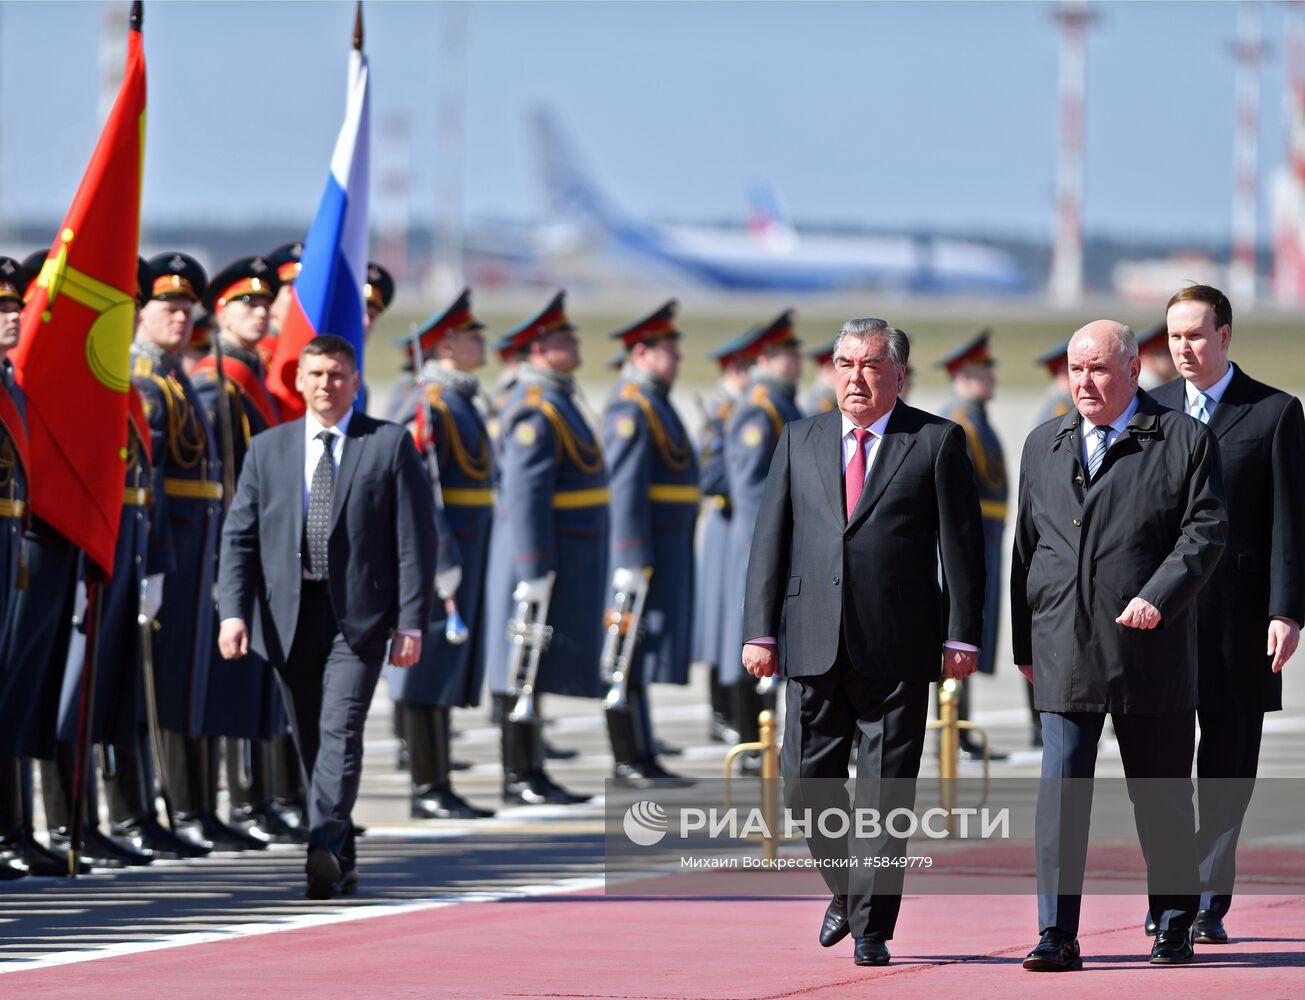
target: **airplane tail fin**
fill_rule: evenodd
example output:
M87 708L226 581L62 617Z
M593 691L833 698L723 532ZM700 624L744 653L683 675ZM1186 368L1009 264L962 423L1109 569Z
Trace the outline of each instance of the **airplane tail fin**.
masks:
M541 105L531 113L531 126L534 134L539 165L549 211L559 220L581 221L604 226L609 224L614 214L596 185L581 167L578 155L551 111Z
M797 233L782 197L775 187L767 185L755 185L749 193L749 204L748 229L754 240L763 246L772 249L789 249L797 243Z

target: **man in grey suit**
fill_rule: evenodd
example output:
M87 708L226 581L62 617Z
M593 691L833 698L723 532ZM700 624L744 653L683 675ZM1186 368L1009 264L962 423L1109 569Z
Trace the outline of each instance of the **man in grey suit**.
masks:
M911 808L924 738L930 686L941 674L961 679L975 671L982 626L985 574L979 500L961 426L898 401L909 351L904 334L873 318L845 323L835 346L838 410L787 424L778 441L757 518L748 566L742 664L755 677L771 676L781 670L780 631L784 618L783 668L788 678L782 766L788 803L798 816L848 808L845 786L850 750L857 748L856 808L886 815L894 808ZM808 844L833 895L821 927L820 943L828 948L850 932L856 937L854 959L857 965L885 965L900 905L903 869L890 863L904 855L904 841L886 834L869 840L823 836L815 824ZM850 851L891 859L886 867L857 867L850 883L841 876Z
M1063 971L1082 968L1077 939L1097 746L1107 712L1111 714L1148 872L1148 891L1158 927L1150 958L1153 965L1191 962L1189 934L1199 900L1190 770L1194 749L1197 623L1194 602L1222 554L1227 527L1217 447L1208 427L1161 406L1137 385L1140 366L1135 335L1123 324L1102 320L1077 330L1067 349L1073 410L1032 430L1023 449L1011 579L1012 637L1015 662L1034 686L1035 704L1041 713L1044 748L1036 818L1040 942L1023 962L1029 971Z
M1191 285L1173 295L1167 309L1168 342L1181 377L1154 390L1155 400L1207 424L1219 443L1229 520L1227 548L1214 575L1198 597L1198 714L1200 733L1197 755L1199 818L1198 849L1204 893L1192 933L1196 944L1227 944L1223 919L1231 906L1236 846L1257 773L1264 712L1282 709L1282 669L1298 647L1305 608L1305 425L1299 399L1256 380L1228 360L1233 310L1225 294L1211 286Z
M219 585L220 649L226 660L246 655L251 645L275 667L282 684L309 785L308 898L323 899L355 890L357 882L351 811L360 786L365 718L389 643L389 663L405 668L419 660L422 634L432 610L437 543L433 497L411 437L400 425L374 419L353 408L360 381L352 346L340 337L325 335L310 341L301 354L296 383L307 404L306 416L252 438L224 531Z

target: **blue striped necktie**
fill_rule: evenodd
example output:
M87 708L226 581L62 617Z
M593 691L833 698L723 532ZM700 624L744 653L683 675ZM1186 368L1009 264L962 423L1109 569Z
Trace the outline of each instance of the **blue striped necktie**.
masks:
M1204 424L1208 424L1210 417L1207 405L1208 397L1205 393L1198 391L1196 394L1197 399L1193 406L1192 412L1192 416Z
M1092 432L1097 438L1092 444L1089 452L1087 469L1090 481L1095 479L1104 459L1107 449L1107 441L1110 428L1106 426L1094 427Z

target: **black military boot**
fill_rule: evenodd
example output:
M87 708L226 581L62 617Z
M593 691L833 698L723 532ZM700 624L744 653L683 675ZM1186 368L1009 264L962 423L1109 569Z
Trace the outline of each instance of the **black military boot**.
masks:
M731 690L720 682L719 668L713 665L709 671L709 690L711 710L711 721L709 727L709 736L712 741L732 746L740 741L739 734L732 722Z
M0 754L0 881L8 881L23 877L30 873L30 869L23 856L21 832L24 824L21 783L17 762L14 758Z
M640 756L639 763L639 772L644 779L652 782L655 787L689 787L695 782L665 769L657 758L659 745L653 733L647 687L643 685L631 685L628 695L637 732Z
M504 802L531 805L551 804L564 805L576 804L588 801L590 797L573 794L554 783L544 771L545 753L540 722L537 718L532 720L514 720L506 717L503 723Z
M758 692L756 679L748 675L732 686L732 704L735 727L738 733L740 743L751 743L758 742L760 738L759 716L765 705L762 695ZM742 755L741 773L746 776L755 776L761 773L761 756L759 752L753 751Z
M48 834L52 846L67 851L72 849L73 803L73 778L77 764L75 746L71 743L61 740L56 746L56 761L41 761L41 782ZM81 842L78 846L78 857L95 867L104 868L138 867L151 864L154 858L152 853L138 850L130 845L120 844L105 836L90 819L98 814L93 775L86 775L87 785L81 803Z
M226 761L230 804L228 826L255 839L287 844L299 842L291 828L273 809L271 791L273 779L270 741L262 739L240 739L226 738Z
M397 742L396 759L396 771L407 771L410 766L410 750L406 728L406 719L403 704L397 700L392 702L392 732Z
M411 816L420 819L478 819L492 817L494 812L474 807L452 789L450 777L450 722L447 708L403 704L404 727L409 747L412 781Z
M271 739L271 753L273 777L273 790L272 809L300 843L308 843L307 810L305 780L298 750L291 735L283 732Z
M139 850L150 850L157 859L175 860L203 857L210 853L208 849L183 840L171 830L161 825L157 817L153 787L153 770L147 732L138 730L126 739L113 745L114 769L105 772L104 783L110 819L110 834L115 840Z

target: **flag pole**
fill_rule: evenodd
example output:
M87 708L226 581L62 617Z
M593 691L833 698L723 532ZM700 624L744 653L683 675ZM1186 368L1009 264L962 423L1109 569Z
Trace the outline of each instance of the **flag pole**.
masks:
M129 18L129 25L131 29L140 32L143 26L143 5L142 0L133 0L131 7Z
M353 46L354 50L361 52L363 48L364 35L362 11L362 0L357 0L355 20L353 34Z

